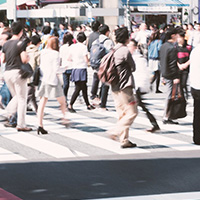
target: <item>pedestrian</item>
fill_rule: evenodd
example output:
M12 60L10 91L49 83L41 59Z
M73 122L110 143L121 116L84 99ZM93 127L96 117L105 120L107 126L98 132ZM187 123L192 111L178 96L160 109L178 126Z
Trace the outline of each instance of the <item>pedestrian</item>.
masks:
M189 60L190 53L192 49L193 48L189 45L187 45L187 41L185 39L185 32L183 29L179 29L178 31L177 38L177 43L178 59L178 63L180 79L180 86L182 95L184 95L187 100L188 98L188 92L187 85L189 70L190 61Z
M151 87L152 89L152 85L156 80L156 88L155 92L158 93L163 93L159 90L160 80L160 60L159 53L162 43L162 41L160 39L160 33L158 29L157 31L153 32L151 36L150 37L148 45L148 54L149 64L149 68L152 74Z
M30 131L33 129L28 127L27 127L25 123L26 108L27 102L27 79L22 79L20 73L19 73L21 66L23 63L27 63L29 60L28 54L26 53L25 49L20 46L20 44L19 40L23 34L23 28L20 22L13 22L11 27L13 35L11 39L6 42L3 46L2 57L1 61L6 63L6 67L4 75L5 80L10 92L11 92L12 96L12 98L6 108L7 111L9 116L16 113L16 111L18 116L17 121L17 131Z
M113 41L109 38L110 31L109 26L106 25L106 24L99 26L99 34L100 32L99 38L92 43L92 45L90 53L90 64L94 71L93 75L93 79L91 93L91 100L93 100L94 104L99 104L100 102L100 109L105 111L107 110L106 106L109 89L109 85L107 85L104 83L103 82L100 89L100 93L98 96L99 79L97 74L101 60L114 46L114 45Z
M35 71L37 66L38 68L40 64L40 53L39 49L38 49L41 42L41 40L39 36L35 35L30 38L31 42L32 43L28 46L27 46L26 50L30 58L29 63L33 69L33 71ZM28 83L28 95L27 104L29 104L31 102L34 108L36 113L37 113L38 106L36 101L35 92L35 85L31 82L34 80L32 80L33 78L31 77Z
M174 84L178 84L180 82L179 77L179 69L177 63L178 59L177 54L177 49L175 45L175 44L177 41L177 31L175 28L169 27L166 32L166 36L167 42L166 42L161 46L160 53L160 54L161 74L164 79L164 83L166 88L166 99L164 112L163 121L164 124L178 124L178 122L176 122L169 118L167 113L168 107L168 100L171 99L172 93L172 89Z
M98 28L99 30L100 22L97 20L96 20L92 22L92 26L91 27L93 32L88 36L87 45L88 51L89 53L93 42L97 39L99 38L99 33Z
M200 81L199 76L200 72L199 57L200 48L200 44L199 43L192 51L190 57L190 81L191 91L194 101L193 121L193 140L195 144L200 145L200 122L199 124L200 118Z
M194 29L192 36L191 34L191 38L189 43L194 49L200 42L200 23L196 23L195 30Z
M119 139L122 148L127 148L136 147L137 145L133 143L129 140L129 129L137 115L138 111L137 110L137 106L136 99L133 93L134 83L134 79L132 74L135 70L135 63L132 58L131 54L128 49L127 45L129 41L129 36L128 29L125 27L116 30L116 40L117 44L114 48L115 52L114 55L115 63L119 76L119 80L118 84L111 84L112 93L115 104L116 110L119 116L118 121L114 129L111 133L110 138L115 140Z
M137 34L135 38L134 38L138 43L141 47L140 47L143 52L144 57L147 59L148 57L148 40L150 36L151 33L150 32L147 28L147 25L144 23L142 23L139 28L139 32L137 32Z
M51 36L48 40L47 44L47 48L41 51L40 62L40 72L42 76L41 83L40 87L39 88L38 95L40 98L37 115L38 117L38 126L37 133L40 134L47 134L48 132L43 127L44 108L49 98L56 98L60 105L61 111L63 115L62 121L63 125L67 125L68 124L68 120L66 118L66 109L65 98L64 96L62 87L57 74L62 73L67 69L63 68L60 68L59 49L59 41L57 37L53 36Z
M71 81L74 82L75 82L75 89L70 101L70 103L68 106L68 110L73 113L77 112L73 109L73 105L79 95L80 91L82 91L83 97L86 104L88 110L91 110L95 108L89 103L87 89L87 70L89 59L88 60L88 55L87 46L82 43L86 40L86 37L84 33L83 32L79 32L77 36L77 39L78 43L71 45L70 54L68 60L73 62L72 66L73 66L71 77Z
M70 78L72 71L72 62L68 61L68 58L70 54L70 48L73 43L73 35L70 33L68 32L64 34L63 40L63 44L60 48L60 54L61 64L63 67L67 67L67 69L63 74L63 89L66 101L67 104L68 98L68 92L70 84Z
M140 106L146 114L149 120L153 127L149 129L147 129L147 132L153 133L159 130L160 130L160 128L155 118L150 112L147 108L142 98L143 94L147 93L149 92L150 84L150 75L146 58L142 55L142 51L138 48L138 43L133 39L131 39L128 45L129 50L131 53L136 65L136 69L133 73L134 78L135 82L135 87L137 100L138 106Z
M59 28L60 28L58 32L59 36L59 44L62 45L63 43L63 39L64 35L67 31L66 26L65 28L65 23L61 23L59 24Z

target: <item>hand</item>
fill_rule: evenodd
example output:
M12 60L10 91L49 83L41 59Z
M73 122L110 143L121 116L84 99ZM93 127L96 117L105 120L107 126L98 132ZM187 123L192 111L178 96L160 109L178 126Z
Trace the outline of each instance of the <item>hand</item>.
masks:
M181 71L185 69L185 68L184 64L179 64L178 62L178 66Z
M180 79L174 79L173 82L173 84L178 84L180 81Z

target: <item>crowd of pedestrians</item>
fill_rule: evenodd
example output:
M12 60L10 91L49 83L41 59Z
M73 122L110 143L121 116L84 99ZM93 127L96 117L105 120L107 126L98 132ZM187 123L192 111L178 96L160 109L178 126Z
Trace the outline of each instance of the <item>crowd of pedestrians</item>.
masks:
M70 24L67 28L64 23L59 24L59 30L55 27L51 28L47 21L39 34L35 28L31 30L27 26L23 26L20 22L13 22L10 28L5 22L0 22L1 70L1 78L2 86L0 92L0 105L1 109L5 109L7 113L7 118L6 127L16 127L17 131L29 131L33 130L25 124L26 111L30 109L28 104L32 103L38 118L37 134L48 134L48 131L43 126L43 121L45 106L49 98L56 98L60 105L60 109L63 115L62 124L68 127L70 119L66 119L66 112L76 113L74 105L81 92L88 110L92 110L97 107L108 112L107 103L107 99L110 87L112 92L112 95L119 118L115 129L109 132L111 139L119 140L122 148L136 147L137 145L133 143L129 140L129 129L138 113L137 106L140 106L146 114L152 125L148 132L153 133L160 130L160 128L155 117L148 109L143 100L143 95L149 92L162 93L159 87L161 82L165 86L166 99L163 117L163 124L178 124L178 122L171 119L168 114L168 102L172 95L172 90L173 86L180 87L182 96L187 100L190 92L190 88L188 85L188 77L191 77L191 90L194 101L194 119L193 123L194 135L194 144L200 144L200 128L198 123L200 116L199 108L200 100L200 85L198 75L199 70L198 61L198 55L200 47L200 24L191 24L180 27L174 27L170 25L162 24L158 26L152 24L150 31L145 23L133 26L133 31L131 34L126 27L116 26L115 30L111 32L109 26L102 24L98 21L93 21L90 28L83 25L77 27L75 32ZM114 62L118 75L118 83L108 84L100 81L98 73L102 58L113 51L114 54ZM39 67L40 77L39 84L36 86L33 82L33 77L27 79L21 78L20 72L22 63L29 63L35 72ZM88 94L87 79L87 67L93 68L93 79L90 94ZM68 91L74 81L75 89L70 99ZM62 82L59 76L62 76ZM36 100L39 96L39 102Z

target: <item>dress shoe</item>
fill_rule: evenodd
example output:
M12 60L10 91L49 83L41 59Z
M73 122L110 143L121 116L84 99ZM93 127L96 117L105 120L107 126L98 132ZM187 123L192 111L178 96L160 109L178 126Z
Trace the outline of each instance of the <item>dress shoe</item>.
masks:
M176 125L179 124L179 123L169 119L167 120L163 120L163 124L172 124Z
M91 105L88 105L87 108L88 110L92 110L96 108L95 107Z
M159 126L155 126L151 128L146 130L148 132L153 133L161 129L160 128Z
M157 89L156 93L164 93L162 91L158 90Z
M32 131L32 128L26 127L22 127L24 128L17 128L17 131L20 132L20 131L23 132L27 132Z
M133 148L138 146L136 144L129 141L126 142L121 145L121 148Z
M42 129L44 128L39 126L37 130L38 136L41 132L41 134L48 134L48 132L44 129Z
M14 128L18 125L14 123L12 124L8 122L3 125L6 127Z

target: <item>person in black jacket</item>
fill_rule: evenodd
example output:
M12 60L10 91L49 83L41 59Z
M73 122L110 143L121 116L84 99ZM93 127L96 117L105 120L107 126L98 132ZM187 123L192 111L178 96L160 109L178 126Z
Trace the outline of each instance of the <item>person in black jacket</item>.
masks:
M177 63L178 59L177 54L177 49L175 45L175 44L177 40L177 31L175 28L169 27L166 32L166 36L167 42L165 42L162 46L160 50L160 58L161 72L166 88L166 92L167 94L165 107L164 114L163 123L166 124L178 124L178 122L172 121L167 115L168 100L171 98L172 92L173 84L177 84L180 82L179 77L179 69Z

